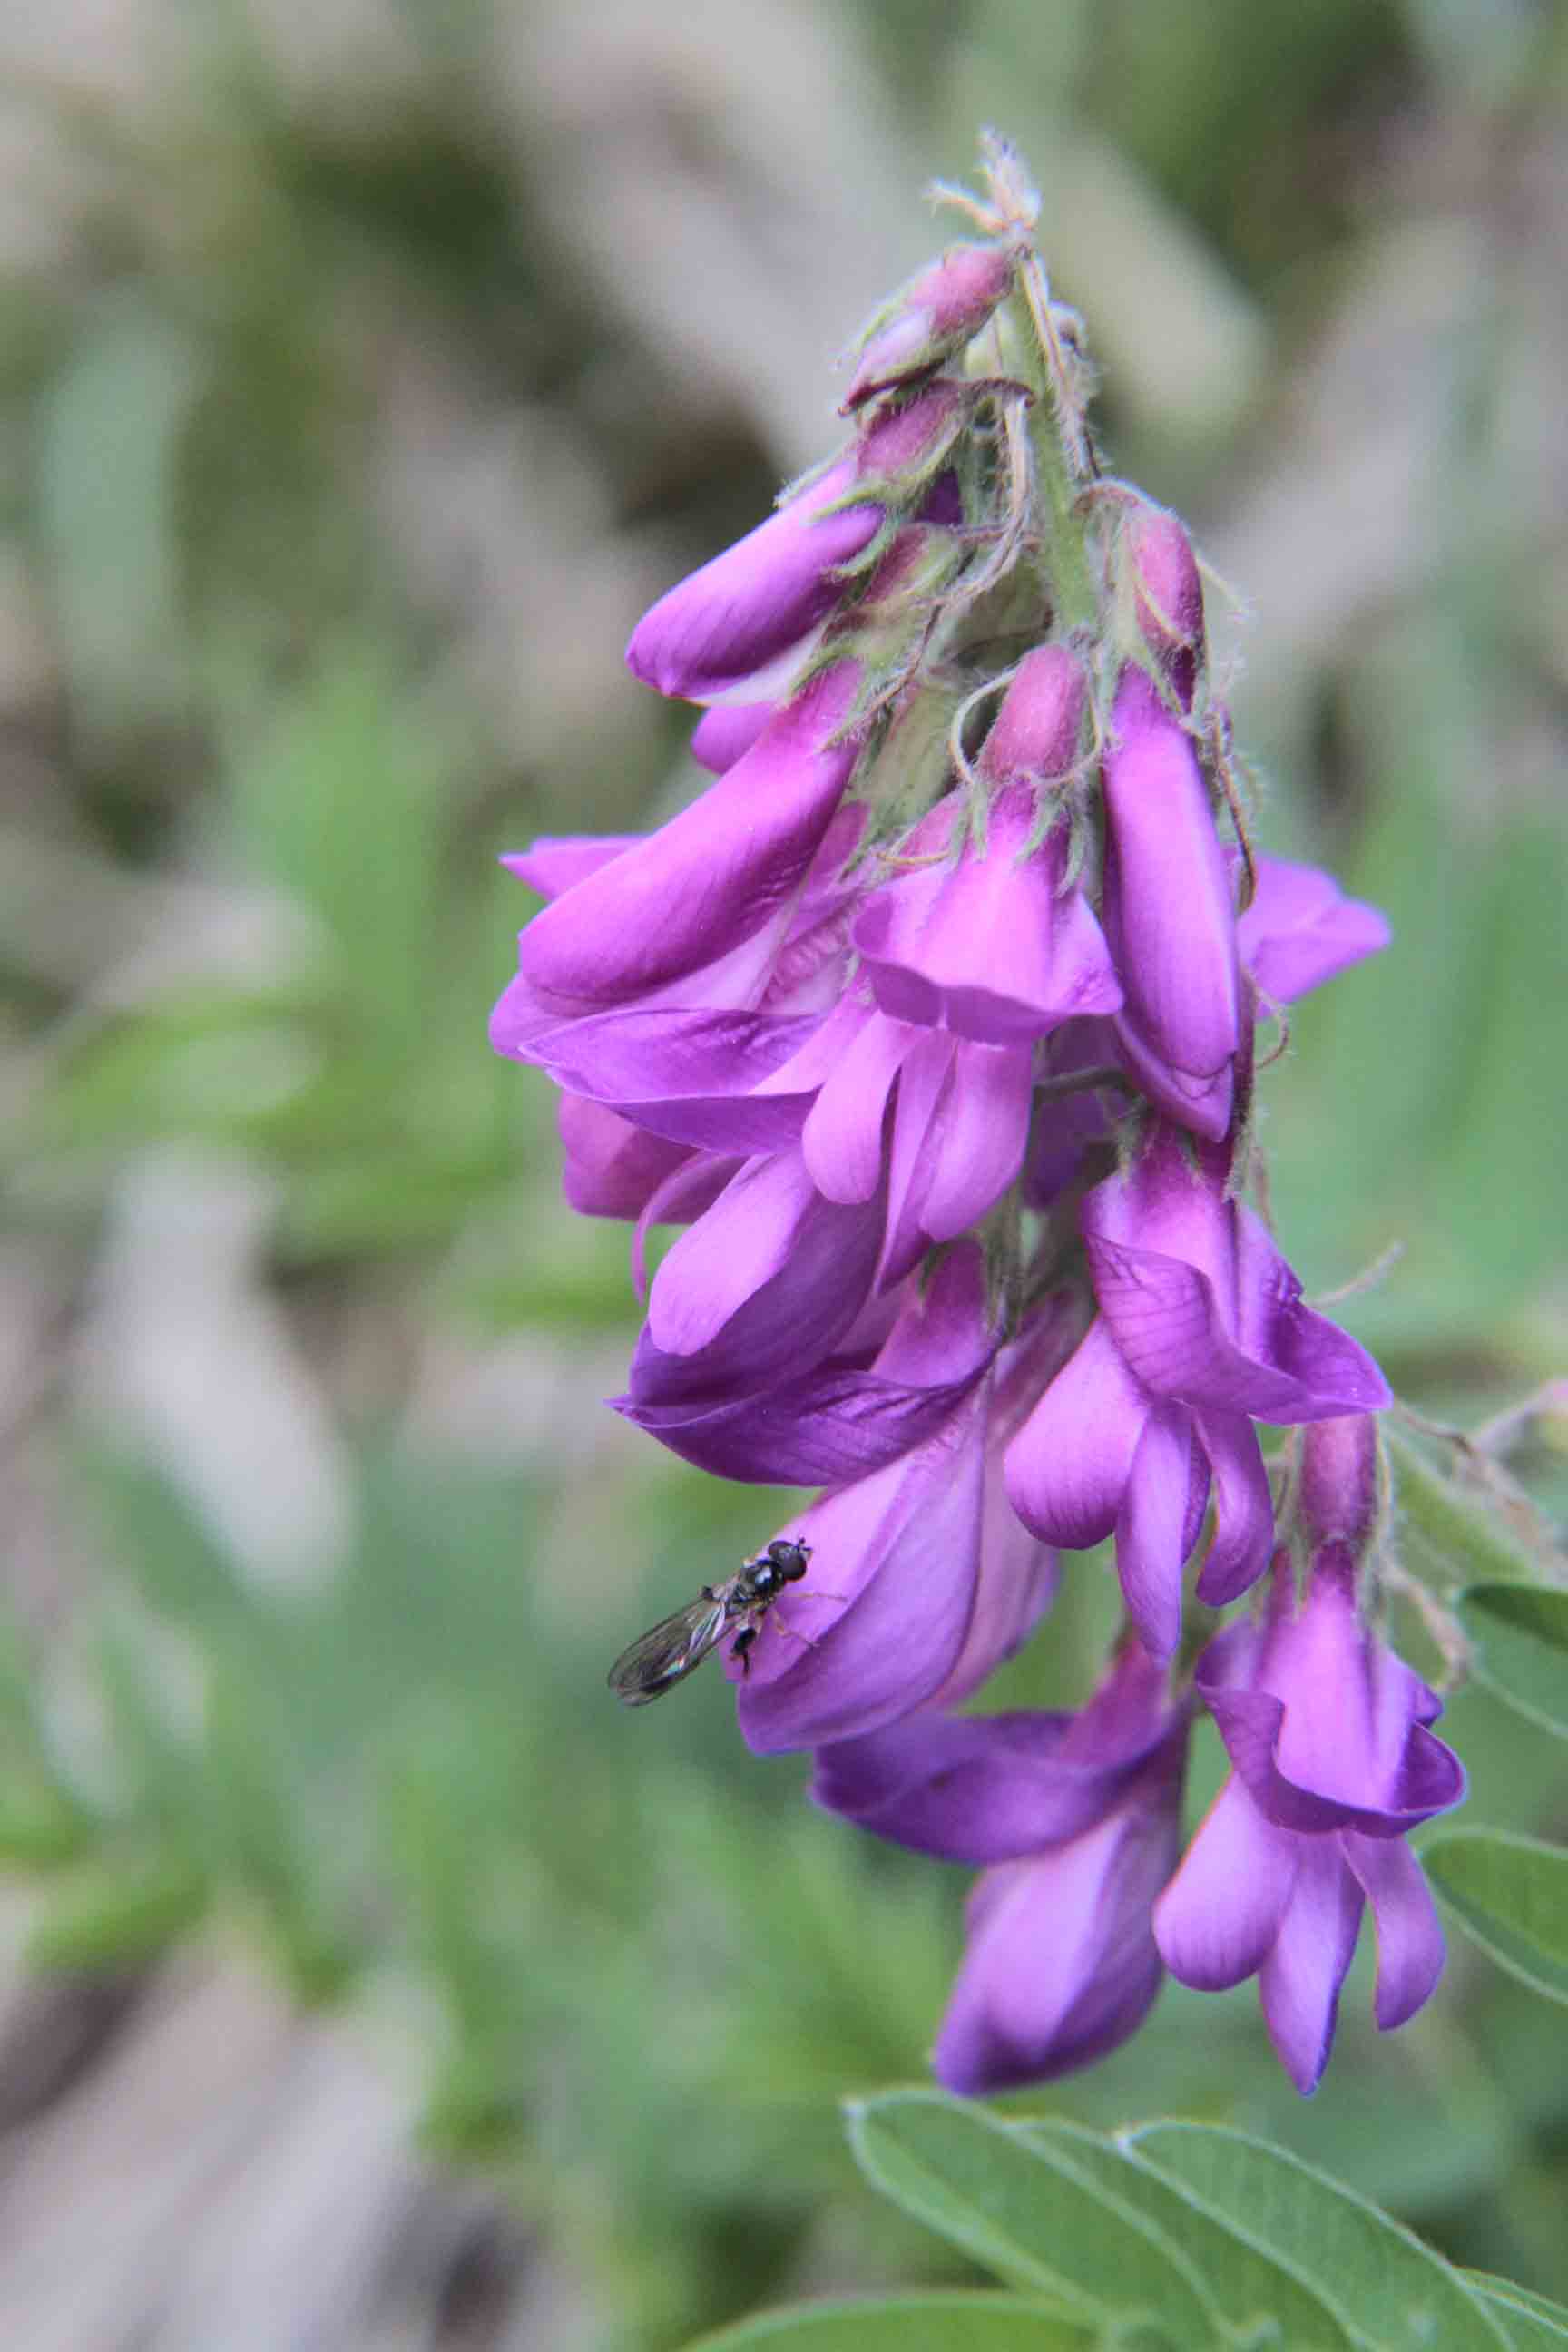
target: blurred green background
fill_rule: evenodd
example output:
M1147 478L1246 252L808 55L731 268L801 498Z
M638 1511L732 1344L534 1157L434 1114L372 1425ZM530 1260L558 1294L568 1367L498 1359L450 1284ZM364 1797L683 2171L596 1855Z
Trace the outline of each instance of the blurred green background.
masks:
M920 200L931 174L965 175L983 121L1021 142L1043 185L1042 247L1104 367L1101 427L1115 466L1184 511L1246 614L1215 612L1270 848L1321 856L1394 915L1394 950L1302 1008L1267 1095L1279 1232L1311 1291L1341 1286L1398 1240L1404 1259L1342 1312L1426 1411L1482 1416L1568 1364L1563 1214L1568 518L1568 28L1531 0L9 0L0 39L0 1068L7 1215L0 1253L0 2341L39 2352L531 2347L655 2352L765 2297L926 2277L946 2258L858 2184L835 2115L841 2095L921 2073L958 1947L963 1874L876 1848L802 1805L802 1766L746 1757L715 1674L647 1715L616 1709L602 1675L625 1640L776 1528L790 1498L712 1486L607 1414L634 1326L623 1230L574 1220L560 1201L549 1086L488 1055L483 1025L531 900L493 862L539 832L638 826L694 790L680 717L627 679L620 649L644 604L742 528L835 437L833 361L868 310L943 237ZM1268 2055L1253 1999L1172 1995L1130 2050L1032 2105L1105 2122L1170 2109L1242 2122L1342 2172L1465 2261L1567 2294L1568 2075L1560 2016L1459 1950L1439 2000L1390 2045L1372 2032L1359 1967L1324 2091L1303 2107ZM1563 1750L1466 1693L1449 1713L1482 1821L1568 1831ZM1095 1655L1104 1580L1088 1568L1013 1694L1073 1695Z

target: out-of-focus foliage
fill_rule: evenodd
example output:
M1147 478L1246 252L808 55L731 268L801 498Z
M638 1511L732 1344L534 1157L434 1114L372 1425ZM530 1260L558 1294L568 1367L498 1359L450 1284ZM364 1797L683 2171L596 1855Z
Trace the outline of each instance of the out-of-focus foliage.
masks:
M1562 1009L1568 997L1568 491L1564 18L1548 5L968 0L968 5L390 0L240 1L26 1L0 28L0 1046L8 1232L0 1248L0 1497L9 1535L0 1696L0 1834L33 1962L94 1979L200 1942L335 2008L426 2099L429 2148L500 2178L563 2294L553 2341L657 2347L783 2294L961 2275L858 2187L837 2140L836 2099L921 2070L957 1944L958 1876L879 1851L802 1807L799 1769L745 1757L715 1675L632 1717L602 1688L615 1650L781 1523L790 1498L712 1491L605 1413L634 1323L623 1232L573 1220L559 1200L549 1088L488 1055L483 1024L530 901L492 859L538 832L635 827L693 790L679 716L623 677L621 642L649 596L742 528L832 439L833 352L934 240L920 185L966 171L982 120L1018 140L1041 177L1047 257L1089 321L1113 462L1183 509L1254 622L1234 632L1238 740L1258 757L1262 840L1324 859L1394 914L1395 948L1306 1007L1266 1097L1279 1230L1310 1283L1340 1286L1400 1240L1400 1265L1342 1311L1426 1412L1473 1420L1561 1370L1568 1354ZM1268 2059L1251 2001L1167 1994L1152 2029L1100 2072L1027 2105L1101 2126L1158 2107L1255 2127L1398 2210L1458 2260L1563 2294L1568 2088L1554 2011L1468 1951L1432 2011L1391 2047L1371 2033L1359 1969L1326 2089L1301 2109ZM1449 1710L1480 1825L1568 1830L1562 1747L1475 1684ZM1031 1673L1071 1696L1100 1633L1090 1566ZM1564 1488L1561 1416L1527 1465L1549 1505Z

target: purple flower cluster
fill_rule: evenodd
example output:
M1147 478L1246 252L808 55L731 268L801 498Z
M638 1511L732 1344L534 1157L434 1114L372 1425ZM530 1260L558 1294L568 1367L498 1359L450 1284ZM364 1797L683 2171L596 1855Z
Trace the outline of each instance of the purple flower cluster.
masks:
M730 1669L753 1750L816 1749L817 1800L888 1838L983 1868L937 2072L963 2091L1047 2078L1113 2048L1142 2021L1166 1969L1202 1988L1259 1974L1268 2028L1295 2082L1316 2084L1365 1895L1380 1932L1379 2023L1402 2022L1436 1981L1442 1945L1404 1832L1462 1793L1459 1768L1427 1729L1438 1703L1379 1643L1369 1612L1380 1543L1374 1422L1390 1392L1366 1351L1310 1307L1247 1192L1257 1024L1385 943L1384 921L1316 870L1254 855L1236 810L1225 719L1209 681L1199 567L1175 518L1095 474L1086 436L1068 429L1069 320L1049 300L1018 205L998 204L872 331L850 392L848 448L759 528L662 598L632 637L631 667L662 693L707 705L692 749L717 781L649 837L542 840L509 865L544 897L491 1026L495 1046L557 1081L568 1200L582 1213L632 1220L639 1282L649 1227L684 1227L654 1275L620 1412L686 1459L724 1477L826 1489L793 1524L823 1581L801 1640L764 1633ZM1126 1622L1103 1684L1078 1715L955 1713L1049 1610L1061 1550L1113 1541ZM1200 1705L1215 1721L1234 1772L1184 1860L1180 1854L1184 1750ZM1179 1675L1187 1568L1205 1605L1261 1601ZM1066 474L1075 547L1044 484ZM1299 1432L1268 1461L1258 1424Z

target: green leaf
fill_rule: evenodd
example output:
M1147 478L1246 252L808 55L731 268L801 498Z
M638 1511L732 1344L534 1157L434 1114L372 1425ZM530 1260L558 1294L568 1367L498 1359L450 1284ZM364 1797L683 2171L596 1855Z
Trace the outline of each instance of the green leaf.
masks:
M1481 2294L1482 2299L1518 2352L1534 2352L1534 2347L1548 2347L1568 2344L1568 2311L1509 2282L1468 2270L1463 2273L1468 2283Z
M1568 1591L1523 1583L1493 1581L1471 1586L1458 1597L1457 1610L1472 1646L1472 1669L1476 1678L1517 1712L1544 1728L1568 1739Z
M1393 1428L1383 1433L1394 1473L1397 1507L1403 1517L1450 1570L1456 1583L1475 1583L1500 1578L1510 1581L1531 1580L1536 1565L1529 1550L1514 1537L1496 1507L1438 1470L1420 1450Z
M1370 2352L1478 2352L1509 2343L1506 2334L1481 2300L1443 2260L1369 2203L1280 2149L1233 2129L1178 2123L1155 2123L1125 2135L1125 2144L1164 2178L1185 2189L1215 2218L1307 2285L1331 2310L1352 2342Z
M700 2340L688 2352L744 2352L766 2345L800 2346L803 2352L1081 2352L1095 2345L1094 2333L1055 2315L1047 2305L1000 2295L952 2292L900 2297L885 2301L827 2304L762 2314Z
M1423 1844L1420 1859L1437 1894L1465 1929L1501 1967L1536 1990L1558 2001L1568 2002L1568 1850L1518 1833L1486 1829L1440 1832Z
M850 2108L850 2137L859 2162L876 2186L1009 2283L1047 2293L1075 2315L1104 2323L1142 2315L1163 2328L1172 2343L1208 2350L1220 2332L1215 2311L1180 2251L1140 2218L1129 2201L1107 2195L1054 2144L1029 2145L984 2111L925 2092L891 2093Z
M1352 2340L1323 2304L1291 2275L1211 2214L1178 2183L1163 2179L1142 2161L1134 2147L1121 2147L1074 2123L1029 2119L1011 2126L1016 2137L1040 2150L1052 2146L1182 2250L1222 2315L1249 2341L1290 2347L1289 2352L1343 2352Z

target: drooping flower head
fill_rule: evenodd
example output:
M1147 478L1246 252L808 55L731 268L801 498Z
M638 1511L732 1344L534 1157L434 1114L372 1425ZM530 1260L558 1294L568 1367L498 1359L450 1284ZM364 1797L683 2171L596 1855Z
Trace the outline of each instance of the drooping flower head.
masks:
M1410 2011L1434 1965L1399 1829L1456 1794L1424 1691L1383 1650L1362 1605L1373 1525L1330 1527L1387 1384L1357 1341L1308 1305L1250 1191L1256 1024L1385 943L1386 925L1316 870L1258 856L1248 838L1209 658L1199 560L1176 517L1104 473L1089 432L1081 320L1053 299L1030 241L1036 202L1015 156L989 146L986 197L960 201L979 233L918 275L871 327L847 389L848 441L749 535L661 597L632 635L629 663L658 692L700 705L691 754L714 780L651 835L541 842L510 865L542 898L491 1025L497 1049L558 1084L567 1194L583 1213L626 1218L646 1318L616 1410L684 1459L726 1478L823 1489L791 1523L812 1572L728 1650L742 1735L757 1754L815 1748L819 1801L883 1835L984 1868L937 2068L965 2091L1048 2077L1115 2046L1146 2013L1162 1977L1154 1904L1171 1966L1198 1983L1263 1969L1269 2021L1299 2080L1320 2063L1359 1889L1382 1908L1387 2022ZM1110 1541L1130 1625L1108 1677L1075 1716L954 1714L1048 1618L1063 1554ZM1187 1727L1204 1703L1233 1750L1233 1784L1173 1885ZM1224 1609L1256 1587L1275 1560L1267 1608L1210 1643L1194 1682L1181 1680L1187 1570L1204 1605ZM1300 1431L1284 1518L1260 1427ZM648 1279L649 1234L682 1227ZM1268 1858L1238 1895L1236 1855Z

